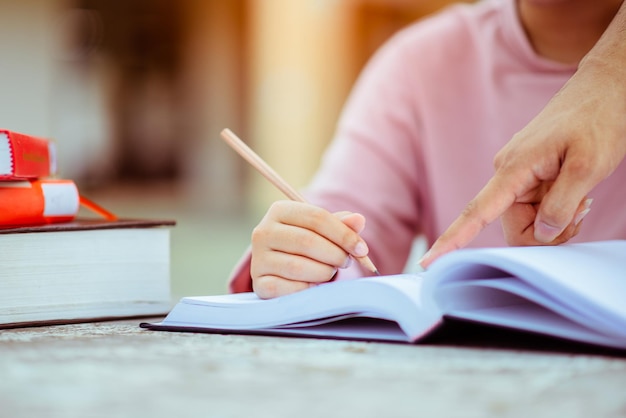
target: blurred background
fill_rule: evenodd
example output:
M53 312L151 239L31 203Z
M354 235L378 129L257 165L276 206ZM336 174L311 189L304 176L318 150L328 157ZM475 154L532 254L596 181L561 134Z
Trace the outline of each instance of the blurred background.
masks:
M227 127L233 130L297 188L305 186L317 166L321 152L331 138L340 110L362 66L376 49L397 30L453 1L443 0L0 0L0 127L55 139L58 148L60 176L74 179L83 194L121 216L175 218L179 224L172 230L172 291L174 299L184 295L225 293L228 274L248 245L250 232L272 201L283 197L221 141L218 133Z

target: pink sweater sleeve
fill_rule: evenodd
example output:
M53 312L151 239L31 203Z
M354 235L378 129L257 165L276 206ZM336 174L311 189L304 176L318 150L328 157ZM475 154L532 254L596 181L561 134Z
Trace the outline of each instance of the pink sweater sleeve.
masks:
M250 292L253 290L250 272L251 253L249 248L236 264L230 276L228 284L229 291L232 293L237 293Z
M366 225L362 235L370 249L370 257L382 274L394 274L403 271L415 237L422 234L430 244L451 223L493 174L493 156L534 117L573 74L577 67L550 61L536 54L517 16L517 2L513 0L483 0L470 5L458 4L408 27L391 38L372 58L359 77L344 108L335 136L323 157L320 168L305 193L311 202L332 212L349 210L365 215ZM626 175L625 162L613 174L589 193L594 199L594 208L574 242L604 239L623 239L626 235L626 194L621 193ZM237 292L252 290L247 253L231 275L230 290ZM494 221L469 245L474 246L500 246L507 245L498 223ZM354 261L349 268L338 272L338 280L366 275Z
M413 239L420 233L433 234L425 226L424 220L428 215L428 210L424 203L425 174L419 140L421 131L413 102L417 87L410 75L411 63L411 54L401 33L385 45L372 59L362 73L352 92L340 120L336 136L325 154L320 169L306 192L310 201L333 212L344 210L362 213L366 218L366 226L362 234L370 249L370 257L382 274L401 273L407 260Z
M396 39L378 52L363 72L346 105L334 139L324 156L321 167L305 193L310 202L334 212L345 210L362 213L366 218L367 224L363 236L370 248L370 257L383 275L402 271L414 238L422 229L418 222L423 211L421 203L423 190L420 186L420 178L423 171L420 165L421 157L414 138L419 135L410 103L409 80L403 60L405 56L401 39ZM235 292L252 291L249 269L250 256L248 251L234 269L230 282L230 291ZM360 277L369 275L354 261L349 267L338 272L337 279Z

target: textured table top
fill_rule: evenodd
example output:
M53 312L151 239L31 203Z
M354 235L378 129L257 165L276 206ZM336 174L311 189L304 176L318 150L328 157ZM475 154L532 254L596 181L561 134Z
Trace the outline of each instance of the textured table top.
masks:
M320 416L365 417L626 417L626 356L592 351L535 350L500 347L457 346L440 341L435 344L413 345L254 336L156 332L140 329L136 320L2 330L0 334L0 417L174 417L195 416L218 417L316 417Z

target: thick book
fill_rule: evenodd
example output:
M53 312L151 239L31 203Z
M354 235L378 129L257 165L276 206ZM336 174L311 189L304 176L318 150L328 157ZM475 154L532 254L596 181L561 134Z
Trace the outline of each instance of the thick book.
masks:
M622 349L626 349L626 241L617 240L564 245L553 247L520 247L465 249L450 253L437 260L428 271L419 274L373 277L327 283L293 294L263 301L251 293L182 298L161 322L141 324L145 328L160 330L260 334L405 342L419 342L439 327L449 318L530 332L590 344Z
M0 129L0 180L20 180L47 177L55 174L57 166L55 145L53 141L39 137L16 132L8 130Z
M65 222L73 220L79 211L80 203L79 191L73 181L64 179L36 179L23 181L0 181L0 228L15 226L23 226Z
M6 229L0 229L0 328L57 323L83 322L114 318L160 316L168 312L172 306L170 293L170 231L175 222L168 220L136 220L130 219L115 221L88 219L78 219L73 222Z

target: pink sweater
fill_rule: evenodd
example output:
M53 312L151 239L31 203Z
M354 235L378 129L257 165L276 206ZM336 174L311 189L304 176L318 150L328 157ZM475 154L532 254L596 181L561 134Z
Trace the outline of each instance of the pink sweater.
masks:
M368 222L362 235L370 247L370 257L382 274L398 273L404 268L414 237L423 233L430 244L445 230L493 174L493 156L533 118L574 73L575 67L548 61L534 52L519 21L514 0L486 0L473 5L456 5L414 24L400 32L375 54L361 75L345 107L334 140L324 156L321 167L306 193L310 201L331 211L348 210L364 214ZM611 176L592 191L593 207L574 241L626 238L626 165L624 162ZM251 291L248 255L235 269L230 282L231 292ZM499 223L495 222L479 235L470 246L501 246L506 244ZM339 272L339 279L365 275L356 262L350 268Z

